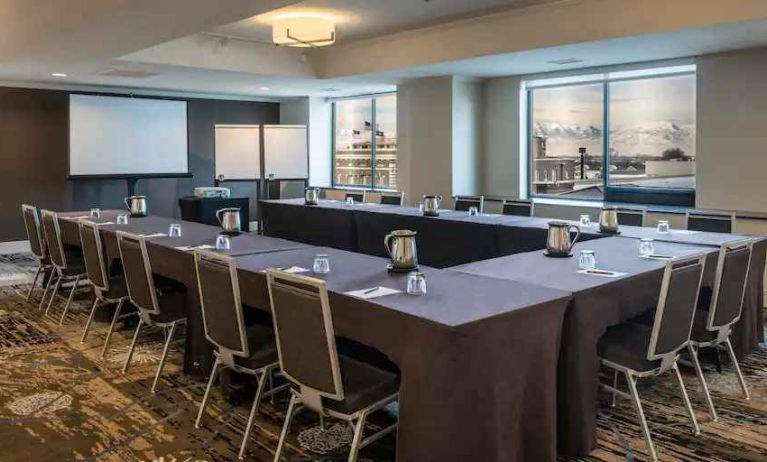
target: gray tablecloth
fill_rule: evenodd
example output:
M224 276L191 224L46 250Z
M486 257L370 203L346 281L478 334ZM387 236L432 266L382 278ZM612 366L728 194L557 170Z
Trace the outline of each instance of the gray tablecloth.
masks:
M269 306L265 277L261 270L270 267L297 266L310 269L315 253L329 253L332 271L322 278L327 281L336 333L380 350L399 366L402 374L397 452L398 461L469 461L534 461L555 460L556 453L556 362L562 316L569 299L567 292L517 282L503 281L454 272L423 267L428 283L428 295L420 297L403 293L367 300L345 295L347 291L383 286L405 291L406 275L387 273L385 259L332 249L317 248L240 257L237 261L243 301L246 305L262 308Z

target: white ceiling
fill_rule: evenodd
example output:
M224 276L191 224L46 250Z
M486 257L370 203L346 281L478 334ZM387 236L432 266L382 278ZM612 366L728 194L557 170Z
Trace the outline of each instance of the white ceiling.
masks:
M213 29L209 32L243 38L267 43L271 43L271 18L288 13L317 13L329 16L336 22L336 35L338 43L345 43L456 20L473 17L498 11L548 3L553 3L562 0L306 0L301 2L267 13Z

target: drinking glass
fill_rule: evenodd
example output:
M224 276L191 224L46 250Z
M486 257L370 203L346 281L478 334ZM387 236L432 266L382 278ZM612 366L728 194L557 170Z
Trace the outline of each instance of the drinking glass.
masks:
M100 209L98 208L91 208L90 211L90 217L93 218L100 218Z
M128 214L127 214L122 213L117 215L117 221L116 221L118 225L127 225L128 223Z
M579 267L584 270L592 270L596 268L596 261L595 254L593 250L581 250L579 258Z
M330 272L330 262L329 255L325 254L317 254L314 259L313 264L313 272L317 274L326 274Z
M590 227L591 225L590 215L586 214L582 214L581 216L580 214L580 226L583 227Z
M670 229L668 221L664 220L659 220L657 226L657 232L660 233L665 234L670 232Z
M355 202L353 197L347 197L345 201L346 205L351 206L352 206L356 203Z
M419 203L418 204L419 212L423 212L424 208L424 204L421 202Z
M218 236L216 240L215 247L218 250L229 250L231 247L231 240L229 236L223 234Z
M408 274L407 285L406 293L413 295L424 295L427 293L426 286L426 278L424 274L417 271L415 271Z
M643 238L640 241L639 250L640 256L649 256L653 255L655 251L654 246L653 239L647 238Z
M171 237L180 237L181 235L181 225L179 224L171 224L169 227L169 231L168 235Z
M470 216L478 216L479 214L478 208L475 206L471 206L468 211Z

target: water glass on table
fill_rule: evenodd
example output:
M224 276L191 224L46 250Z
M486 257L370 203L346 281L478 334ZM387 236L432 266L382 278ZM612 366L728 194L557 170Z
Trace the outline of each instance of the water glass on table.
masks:
M590 215L586 214L581 214L580 217L579 222L581 227L590 227L591 225Z
M470 216L478 216L479 214L478 208L475 206L470 206L468 210Z
M669 222L665 220L659 220L657 224L657 232L662 234L666 234L670 232L670 229Z
M90 218L100 218L101 214L100 213L100 209L98 208L91 208L90 211Z
M413 271L408 274L406 293L413 295L424 295L427 293L426 284L426 278L424 274L418 271Z
M581 250L579 258L579 267L584 270L591 270L596 269L596 259L595 254L593 250Z
M180 237L181 235L181 225L179 224L172 224L169 226L169 230L168 235L171 237Z
M639 246L639 250L640 256L646 257L651 256L655 253L654 243L653 239L647 238L641 238Z
M215 244L215 248L218 250L227 250L231 249L231 240L229 236L222 234L217 237Z
M317 254L314 259L313 266L313 272L316 274L326 274L330 272L330 262L329 255L325 254Z
M347 197L345 201L346 205L349 206L353 206L355 203L355 201L353 197Z
M119 225L127 225L128 223L128 214L122 213L117 215L116 222Z

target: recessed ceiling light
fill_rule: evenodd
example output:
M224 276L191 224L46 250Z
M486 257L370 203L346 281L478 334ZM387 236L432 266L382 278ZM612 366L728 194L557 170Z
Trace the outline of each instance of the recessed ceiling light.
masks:
M52 73L51 76L56 77L63 78L67 77L67 75L66 73L54 72L56 73Z
M265 87L265 86L263 87L259 87L259 90L263 91L267 91L271 89L269 87Z
M546 63L561 65L571 64L583 62L583 60L570 57L572 58L567 58L548 61Z

